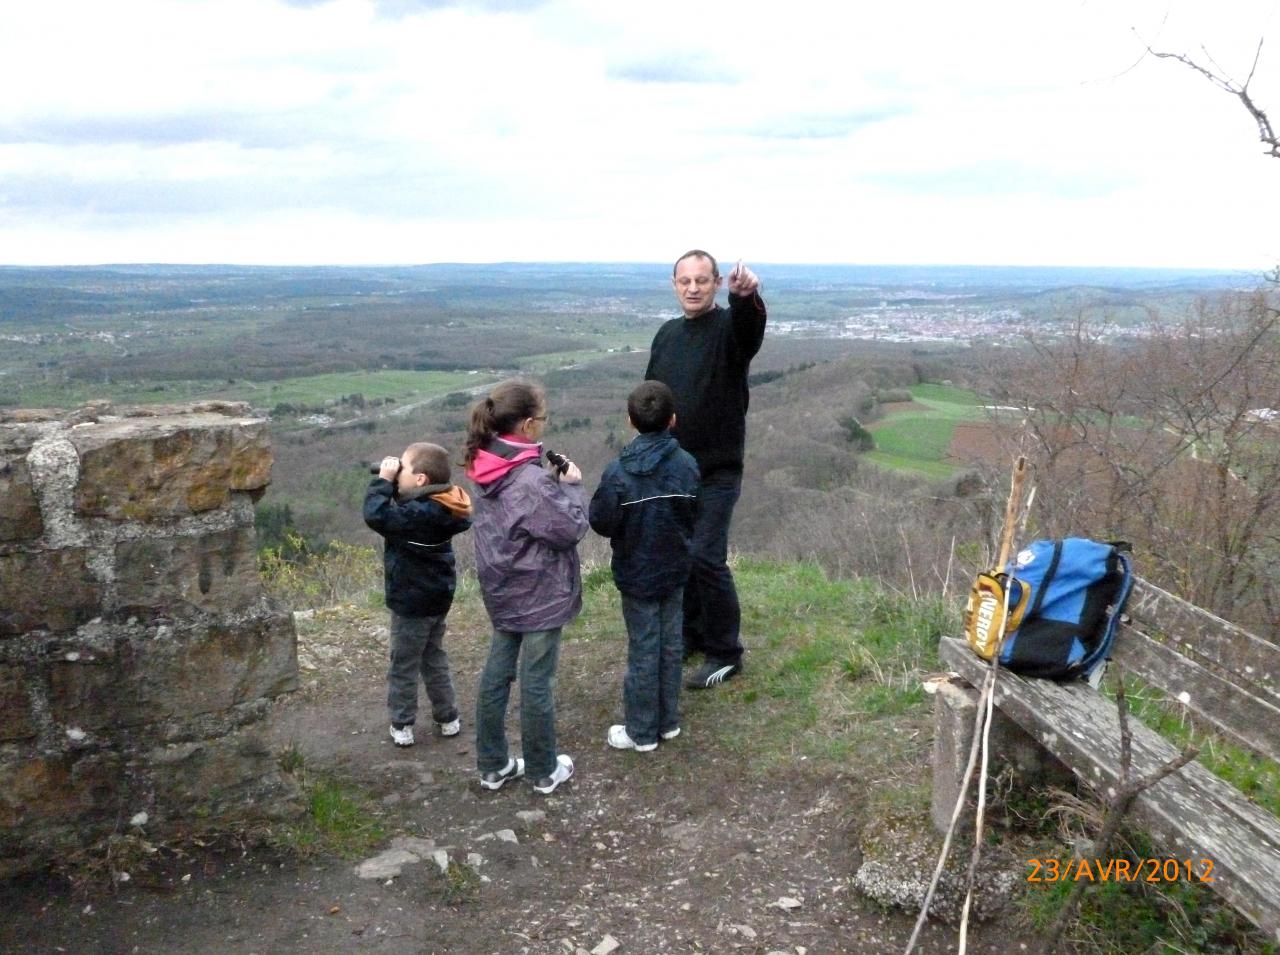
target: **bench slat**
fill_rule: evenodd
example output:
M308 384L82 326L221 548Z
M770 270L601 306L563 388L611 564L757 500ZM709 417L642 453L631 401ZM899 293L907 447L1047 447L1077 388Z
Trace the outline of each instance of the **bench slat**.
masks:
M1214 881L1209 886L1275 940L1280 941L1280 900L1274 888L1280 884L1280 819L1246 800L1238 791L1194 761L1138 796L1129 815L1171 859L1212 859ZM1030 680L1002 671L997 682L996 704L1072 769L1075 774L1103 792L1113 791L1119 781L1119 726L1115 705L1085 683L1059 684L1046 680ZM1177 754L1173 746L1137 720L1131 720L1134 773L1143 775ZM961 641L944 637L939 648L943 661L974 686L981 686L987 666Z
M1256 688L1256 694L1280 706L1280 647L1216 616L1140 578L1136 578L1125 611L1143 630L1156 629L1176 645L1212 662L1245 683Z
M1111 650L1113 660L1168 693L1170 697L1181 699L1188 708L1238 743L1269 759L1280 762L1280 708L1231 683L1167 646L1153 641L1134 628L1122 627Z

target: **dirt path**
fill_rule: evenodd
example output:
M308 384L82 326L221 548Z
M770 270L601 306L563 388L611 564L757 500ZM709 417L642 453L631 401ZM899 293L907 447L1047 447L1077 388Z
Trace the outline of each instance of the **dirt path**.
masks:
M470 709L483 649L483 623L474 617L456 620L451 654L463 711L464 734L451 740L431 735L409 750L396 750L385 735L382 614L360 613L334 621L301 623L305 689L278 704L271 726L273 747L296 746L308 770L346 779L368 793L387 828L426 858L406 864L395 878L361 879L351 859L281 857L262 849L173 859L114 891L71 889L53 882L30 881L0 888L0 951L39 953L219 953L251 955L347 953L607 953L613 939L620 955L715 952L807 954L902 951L912 918L882 911L852 891L863 796L856 766L838 774L794 769L752 772L750 757L699 719L700 701L687 701L685 734L651 754L610 752L602 738L618 714L621 661L608 659L613 643L567 642L562 655L559 695L560 748L576 757L577 776L549 798L520 783L493 794L476 786ZM980 928L970 940L974 952L1023 952L1037 946L1002 929ZM921 952L953 951L955 930L932 927ZM429 856L441 848L454 864L446 875Z

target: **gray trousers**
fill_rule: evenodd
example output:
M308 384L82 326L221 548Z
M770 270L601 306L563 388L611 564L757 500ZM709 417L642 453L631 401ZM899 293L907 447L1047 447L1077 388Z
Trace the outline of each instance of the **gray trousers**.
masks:
M438 723L446 723L458 718L455 695L443 642L445 631L445 615L426 617L404 617L392 611L390 633L390 661L387 675L389 716L392 724L415 724L418 707L418 680L420 675L431 703L433 720Z

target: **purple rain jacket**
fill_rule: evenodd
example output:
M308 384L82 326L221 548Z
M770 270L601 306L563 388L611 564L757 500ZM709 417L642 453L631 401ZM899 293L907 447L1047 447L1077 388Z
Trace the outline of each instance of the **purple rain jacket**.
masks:
M562 627L578 615L582 606L580 568L576 546L590 528L583 502L581 485L560 483L535 461L524 461L492 483L477 483L473 528L478 578L487 612L496 629L519 633Z

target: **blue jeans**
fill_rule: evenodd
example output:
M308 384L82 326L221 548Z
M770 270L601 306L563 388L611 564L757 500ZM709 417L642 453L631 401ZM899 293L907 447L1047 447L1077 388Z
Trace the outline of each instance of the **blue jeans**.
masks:
M481 773L500 771L508 765L509 756L505 724L511 685L516 679L519 665L522 751L527 774L535 780L550 776L556 766L555 709L554 697L561 628L520 633L497 630L493 633L489 655L481 675L476 705L477 766Z
M679 700L684 646L681 626L683 593L678 589L663 599L648 600L622 595L621 604L628 635L628 656L623 688L625 720L628 735L636 744L645 745L657 742L660 732L668 732L680 726Z
M704 653L708 660L726 664L737 664L741 659L744 650L740 640L740 606L732 574L727 565L728 536L733 509L740 495L742 477L740 472L717 471L703 479L698 492L692 548L692 565L690 577L684 590L683 629L686 651Z
M440 724L450 722L458 717L447 655L442 644L445 631L445 614L423 617L407 617L391 612L390 657L387 675L389 716L392 723L400 725L415 723L418 709L418 680L420 675L431 703L433 719Z

